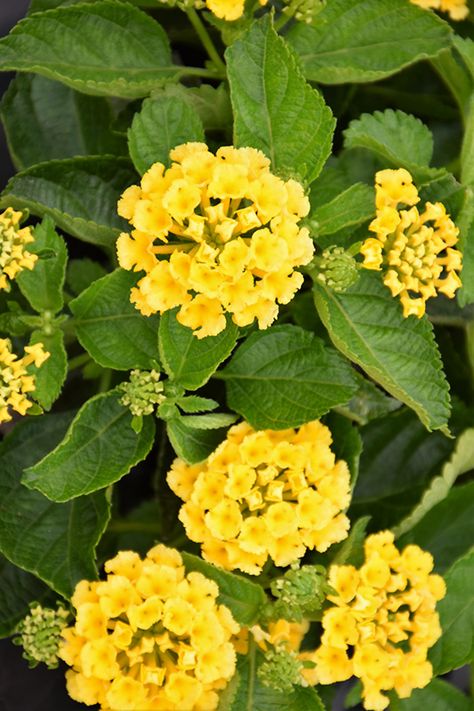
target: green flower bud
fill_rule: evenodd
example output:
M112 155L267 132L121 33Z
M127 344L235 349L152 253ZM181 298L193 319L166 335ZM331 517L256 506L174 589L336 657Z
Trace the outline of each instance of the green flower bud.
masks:
M323 10L326 4L326 0L291 0L283 10L283 13L295 18L296 20L310 24L316 16L318 14Z
M69 614L67 610L61 607L57 609L43 608L39 603L31 603L30 612L19 624L16 630L17 636L13 639L14 643L23 647L23 656L29 663L29 667L34 667L42 662L50 669L56 668L58 664L58 656L62 630L66 627Z
M163 391L164 384L160 381L160 373L154 370L148 371L133 370L130 374L130 378L129 382L121 383L119 387L125 393L120 400L121 404L129 408L130 412L136 417L138 417L151 414L154 410L155 406L163 402L165 398Z
M352 255L341 247L330 247L322 252L322 256L315 259L315 264L318 268L316 279L337 292L343 292L356 282L358 278L358 267L357 263Z
M300 568L295 564L285 575L272 581L271 586L272 593L276 599L272 606L271 615L273 619L283 618L292 621L301 621L305 618L317 616L329 591L326 581L326 570L321 566L305 565Z
M301 685L303 680L302 676L303 664L298 658L294 652L287 651L284 647L269 650L265 655L265 660L258 669L258 676L261 682L265 686L270 687L281 692L292 693L294 685Z

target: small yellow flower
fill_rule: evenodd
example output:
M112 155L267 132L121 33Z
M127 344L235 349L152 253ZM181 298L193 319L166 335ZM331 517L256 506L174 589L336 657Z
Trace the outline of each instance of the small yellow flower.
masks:
M24 416L33 403L28 398L28 394L35 391L35 375L28 370L30 366L40 367L48 359L50 354L44 350L43 345L39 343L25 347L25 355L20 359L11 350L12 346L10 340L0 338L0 423L10 421L12 417L10 410L13 410Z
M469 13L469 8L465 0L410 0L415 4L425 9L439 10L448 13L451 19L457 21L465 19Z
M432 556L415 545L409 545L400 553L394 544L394 536L390 531L385 531L368 537L365 544L365 562L358 571L354 566L334 565L330 567L328 582L336 593L327 597L332 604L323 614L321 646L311 655L317 666L313 678L323 685L345 680L354 675L362 680L364 707L371 711L381 711L388 706L389 700L383 692L393 689L402 698L408 697L414 688L422 688L428 684L432 676L431 664L427 660L428 651L441 635L438 615L435 610L436 602L445 595L445 584L440 576L432 574L433 562Z
M62 631L63 642L59 655L72 669L66 673L68 692L72 698L88 705L99 704L102 711L140 711L155 709L171 711L212 711L217 708L219 698L217 692L224 688L235 672L236 656L232 638L241 631L228 608L218 603L219 587L196 571L186 575L180 553L159 544L150 550L144 560L131 551L120 551L115 558L106 562L107 580L100 582L80 581L72 598L77 612L75 625Z
M323 552L331 545L344 539L348 534L349 521L344 512L350 502L350 474L346 462L336 462L331 446L331 432L321 422L311 422L296 430L274 431L268 430L256 432L245 422L230 428L225 441L201 464L190 467L179 459L174 462L168 475L168 484L184 502L179 514L189 539L202 544L202 554L205 559L227 569L237 568L252 575L259 574L269 555L277 566L287 566L301 558L308 548Z
M38 258L37 254L32 254L25 249L25 245L34 241L33 230L29 227L20 228L20 221L22 217L22 213L11 208L7 208L4 212L0 214L0 290L4 289L8 291L10 288L10 280L12 280L24 269L32 270Z
M260 329L268 328L278 315L279 305L288 303L302 284L303 276L295 270L311 261L314 249L308 230L299 226L300 220L308 214L309 204L302 187L294 180L284 181L270 173L270 161L257 149L225 147L219 149L214 156L203 143L188 143L171 150L172 166L167 170L159 163L153 165L142 178L140 186L129 186L118 202L118 213L132 224L131 234L122 233L117 241L118 260L123 269L146 272L131 292L131 300L144 316L178 307L178 322L192 329L198 338L216 335L226 328L226 312L238 326L250 325L256 320ZM208 0L217 16L232 20L238 18L244 8L232 0Z
M405 318L413 314L419 318L425 313L425 304L428 299L442 293L451 299L462 284L458 273L462 267L462 256L460 251L454 248L458 240L459 231L452 221L441 203L426 203L424 210L420 212L415 206L419 201L417 190L407 170L380 170L376 175L376 203L377 213L369 228L377 236L367 238L359 250L364 257L363 266L368 269L383 271L383 281L394 296L399 296ZM410 209L399 209L400 204L404 205Z

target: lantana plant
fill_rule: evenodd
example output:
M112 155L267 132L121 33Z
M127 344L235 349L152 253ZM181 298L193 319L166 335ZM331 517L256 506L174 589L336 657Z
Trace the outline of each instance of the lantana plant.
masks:
M345 708L466 711L472 704L446 673L473 663L474 607L474 306L474 7L462 0L32 0L27 16L0 42L0 70L17 72L1 102L0 113L16 172L0 196L0 634L21 646L29 664L61 669L68 694L79 704L107 711L330 711L343 696Z

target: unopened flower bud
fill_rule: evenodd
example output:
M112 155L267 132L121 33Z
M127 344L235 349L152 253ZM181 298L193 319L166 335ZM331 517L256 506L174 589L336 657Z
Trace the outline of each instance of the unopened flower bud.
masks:
M302 674L303 664L294 652L288 651L283 646L278 648L274 648L266 652L264 661L258 670L258 676L262 684L284 693L292 693L294 685L301 685L303 680Z
M341 247L329 247L323 251L322 255L317 259L318 273L316 278L336 292L344 292L358 280L358 266L353 256Z
M151 414L154 410L155 406L163 402L165 399L163 392L163 384L160 380L160 372L153 370L149 371L133 370L130 374L130 381L120 384L120 388L125 393L120 400L121 404L129 408L130 412L135 416L143 416Z
M326 570L321 566L305 565L300 568L294 565L282 577L278 578L271 583L271 590L276 600L272 607L272 618L282 618L293 621L300 621L305 617L310 617L320 611L329 589L326 582Z
M34 602L30 609L30 613L21 621L16 630L18 636L14 640L15 644L23 646L23 657L28 660L30 667L34 667L42 662L50 669L56 668L58 664L58 653L61 641L61 632L66 627L69 614L67 610L61 607L55 609L45 608Z

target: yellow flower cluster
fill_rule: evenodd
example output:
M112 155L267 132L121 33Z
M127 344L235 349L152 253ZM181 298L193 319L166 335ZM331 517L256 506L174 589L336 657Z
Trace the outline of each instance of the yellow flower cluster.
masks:
M309 212L309 202L300 184L294 180L284 181L271 173L269 160L258 149L221 147L214 156L203 143L188 143L171 150L170 157L173 162L168 170L160 163L155 163L144 175L139 186L131 186L123 194L118 205L119 214L136 228L130 234L122 233L117 242L118 261L124 269L147 272L131 293L131 300L145 316L180 306L178 321L191 328L198 338L216 335L226 328L225 312L229 312L237 326L247 326L257 319L259 328L266 329L278 315L278 304L287 304L303 283L303 275L293 269L310 262L314 248L307 229L298 227L298 221Z
M25 245L34 241L34 237L30 227L20 228L21 212L8 208L0 216L0 290L9 290L9 280L13 280L19 272L25 269L33 269L34 265L38 258L37 255L29 253L25 248Z
M329 572L329 582L336 594L327 598L334 604L323 613L322 625L324 630L320 647L308 657L316 662L315 675L319 683L328 684L345 680L354 675L362 679L364 707L373 711L381 711L388 706L389 700L382 692L394 689L401 699L410 696L413 689L426 687L432 676L432 666L427 660L427 651L441 635L436 603L445 596L445 583L440 576L432 574L433 562L432 556L415 545L409 545L400 553L394 544L394 536L390 531L385 531L368 537L365 544L365 562L359 570L350 565L333 565Z
M380 170L376 175L376 217L368 228L377 235L366 239L360 250L364 257L363 266L368 269L384 271L383 281L394 297L399 295L405 317L414 315L420 318L425 313L426 301L440 292L452 299L457 289L462 285L458 272L462 267L462 254L455 246L458 241L459 231L447 214L443 204L427 202L421 214L415 206L420 199L410 173L404 169L392 170ZM403 204L411 209L399 209L399 204Z
M443 12L449 13L451 20L464 20L469 14L469 8L465 0L411 0L411 2L425 9L439 10Z
M233 21L239 19L244 13L245 0L206 0L206 6L216 17L229 21ZM259 0L259 4L263 6L267 4L268 0Z
M28 374L28 367L33 364L38 368L48 359L50 354L44 350L42 342L25 347L25 355L21 359L11 350L12 346L9 339L0 338L0 423L12 420L10 408L23 416L33 403L29 401L27 395L35 390L35 374Z
M150 710L183 711L211 711L218 706L218 691L225 687L235 670L235 651L231 638L241 630L227 607L217 604L218 586L198 572L185 573L181 556L176 550L158 544L148 552L144 561L136 552L122 551L104 565L108 574L106 582L81 581L76 587L72 602L77 611L75 626L63 631L64 642L58 655L73 669L66 672L68 692L72 698L87 705L99 704L103 711L146 711Z
M350 476L346 461L336 461L330 447L332 439L329 429L317 420L296 430L274 431L254 431L245 421L231 428L225 441L201 464L189 466L179 459L175 460L168 475L168 482L172 490L185 502L178 514L191 540L202 544L202 554L205 559L226 569L239 569L250 574L259 575L269 555L277 566L287 566L301 558L307 549L324 550L348 536L349 520L343 512L350 502Z

